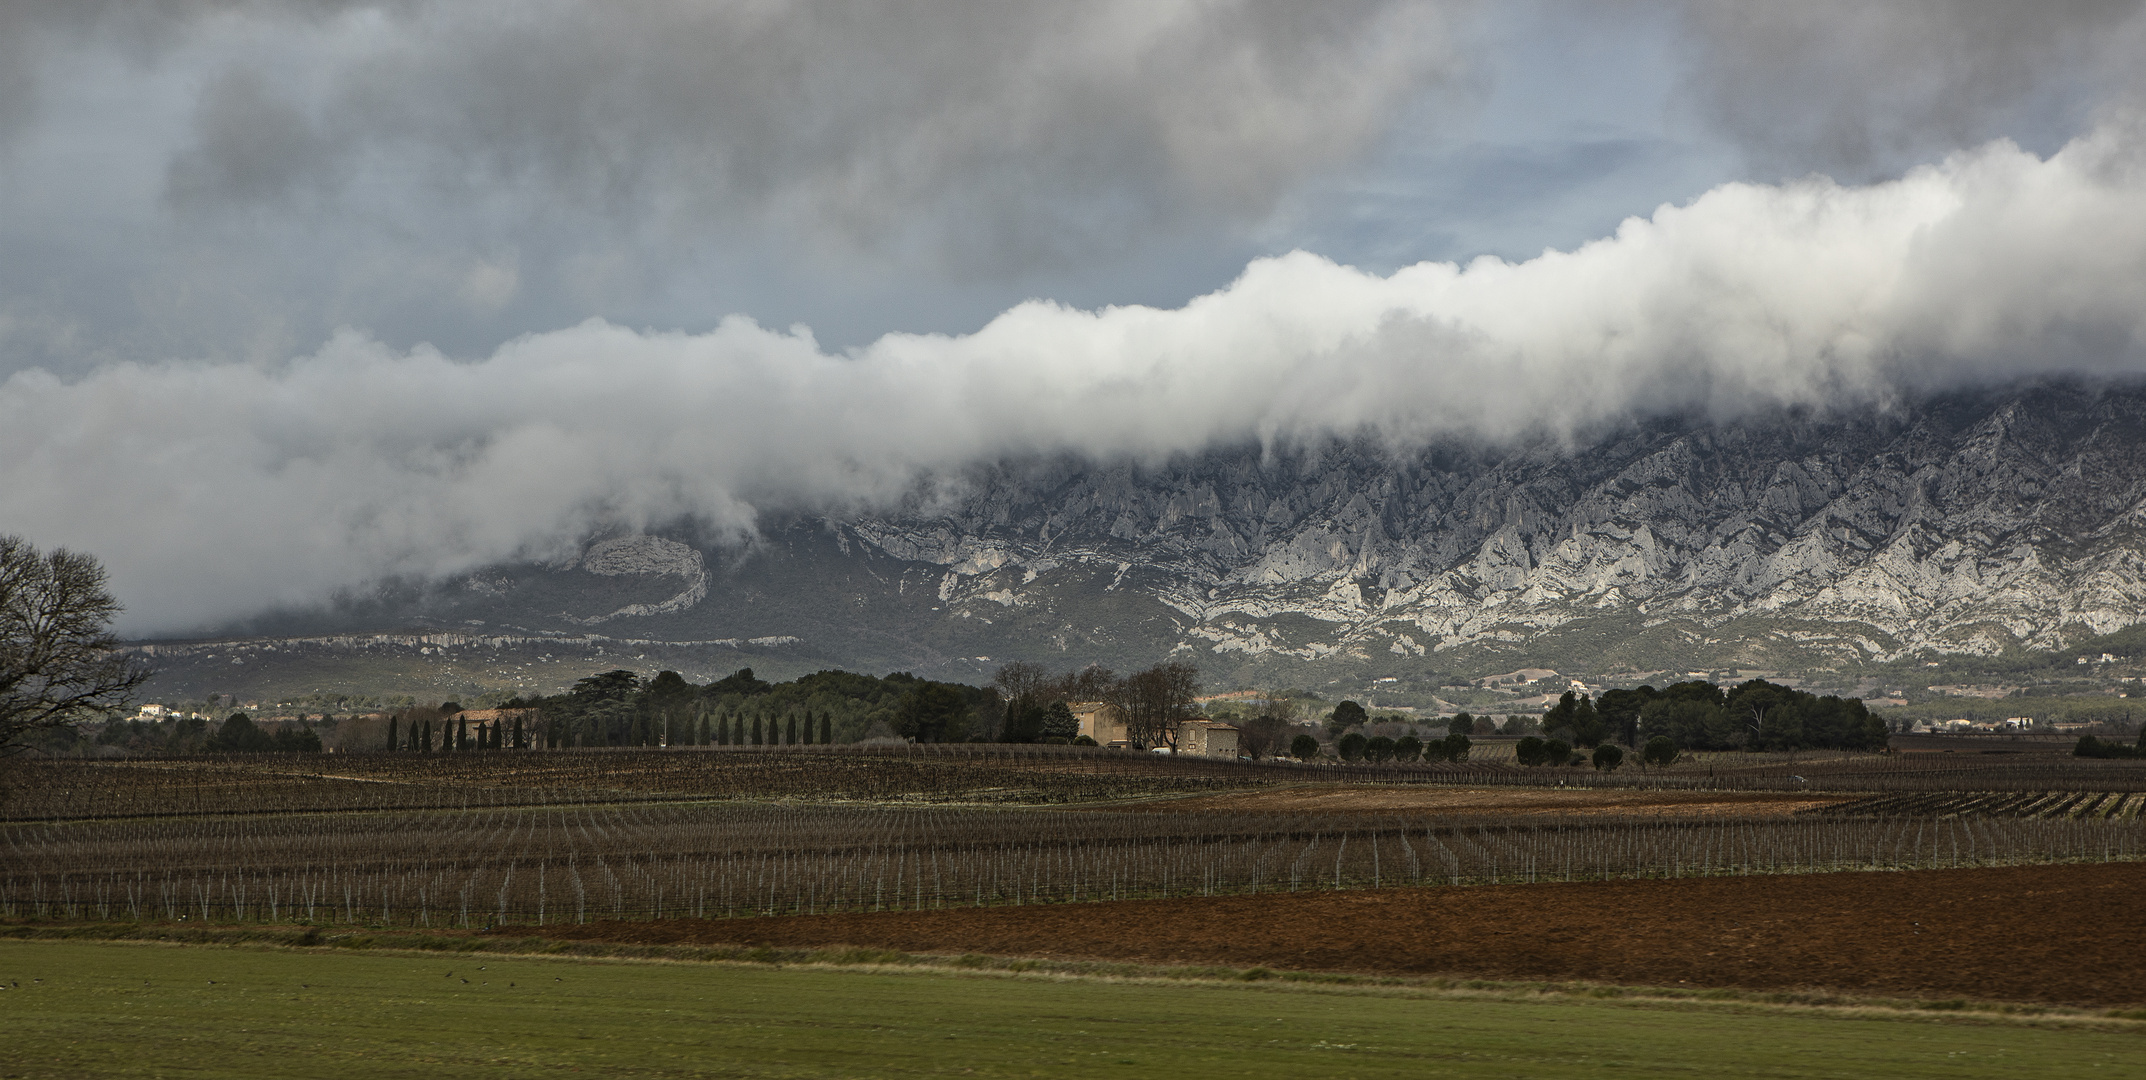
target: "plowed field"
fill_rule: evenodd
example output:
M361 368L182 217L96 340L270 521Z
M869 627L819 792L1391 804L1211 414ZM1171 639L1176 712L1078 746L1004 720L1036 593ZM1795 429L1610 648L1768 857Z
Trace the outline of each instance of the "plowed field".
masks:
M858 946L902 951L1529 980L1584 980L1653 986L1834 989L1868 994L2109 1006L2146 1005L2146 921L2137 917L2146 889L2146 863L2110 863L1976 869L1320 892L867 914L605 923L547 928L543 933L562 938L654 944L727 944L784 947Z
M1239 812L1498 815L1513 816L1586 814L1645 817L1782 816L1852 801L1856 795L1635 789L1631 788L1461 788L1379 785L1348 786L1323 784L1175 798L1144 805L1181 812Z

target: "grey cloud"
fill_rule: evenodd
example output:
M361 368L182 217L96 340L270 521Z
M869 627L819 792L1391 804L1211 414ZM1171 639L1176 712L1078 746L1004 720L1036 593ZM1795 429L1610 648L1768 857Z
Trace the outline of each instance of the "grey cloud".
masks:
M517 191L536 213L554 202L691 230L711 222L764 221L843 251L921 250L991 273L1074 256L1175 224L1257 219L1306 174L1346 160L1379 135L1392 109L1457 70L1445 5L1362 0L1313 5L1257 0L1217 3L1134 2L873 4L649 2L424 4L377 16L318 74L317 137L347 154L416 163L438 187L478 201ZM206 127L173 176L232 200L278 196L282 149ZM241 103L206 101L209 120L275 106L259 93ZM279 119L294 118L308 106L290 101Z
M2083 128L2104 102L2135 97L2146 58L2146 23L2139 0L2062 0L2022 4L1999 0L1819 0L1757 4L1726 0L1688 0L1682 4L1693 66L1686 87L1687 106L1744 146L1757 166L1792 174L1815 170L1850 179L1892 172L1914 161L1993 137L2057 131L2060 139Z
M298 195L318 191L331 195L337 176L337 147L317 132L305 113L273 94L257 71L231 70L219 77L204 91L198 105L192 145L172 160L167 177L167 196L184 208L224 202L249 205L286 203Z

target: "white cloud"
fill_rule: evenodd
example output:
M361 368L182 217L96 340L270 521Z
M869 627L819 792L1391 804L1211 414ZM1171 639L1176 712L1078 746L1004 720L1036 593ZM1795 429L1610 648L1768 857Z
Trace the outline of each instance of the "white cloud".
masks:
M918 475L1012 454L1064 451L1156 457L1231 441L1375 433L1403 443L1437 437L1572 433L1646 412L1880 401L1899 393L2042 373L2137 374L2146 364L2146 145L2137 126L2111 122L2046 160L1999 142L1879 185L1726 185L1579 249L1522 262L1420 263L1383 278L1301 253L1254 262L1233 285L1174 310L1020 304L970 336L890 335L850 354L829 354L805 330L773 331L738 317L705 334L646 333L599 322L518 338L479 360L392 349L347 332L310 355L277 364L113 364L72 381L34 370L0 383L0 527L97 553L114 572L133 632L198 625L395 574L438 575L509 557L554 555L601 523L651 524L693 517L720 530L749 530L767 510L865 504L898 496Z

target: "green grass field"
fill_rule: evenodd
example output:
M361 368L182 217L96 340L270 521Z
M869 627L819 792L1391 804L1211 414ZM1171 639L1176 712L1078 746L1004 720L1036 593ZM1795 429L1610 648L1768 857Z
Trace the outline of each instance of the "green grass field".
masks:
M0 1076L462 1077L555 1075L804 1077L983 1076L1565 1077L1602 1075L1720 1077L1977 1077L2146 1075L2146 1034L1988 1018L1833 1014L1762 1006L1646 1003L1574 997L1506 1000L1373 988L1023 977L955 972L306 951L57 941L0 941Z

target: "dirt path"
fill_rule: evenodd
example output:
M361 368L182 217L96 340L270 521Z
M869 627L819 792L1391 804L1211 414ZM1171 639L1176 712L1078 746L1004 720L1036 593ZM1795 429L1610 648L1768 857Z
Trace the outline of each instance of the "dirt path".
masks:
M2119 863L1985 869L1349 891L915 912L595 924L546 929L550 937L658 944L730 944L785 947L860 946L920 953L954 953L1509 979L1583 980L1661 986L1836 989L1871 994L2109 1006L2146 1005L2145 863Z

